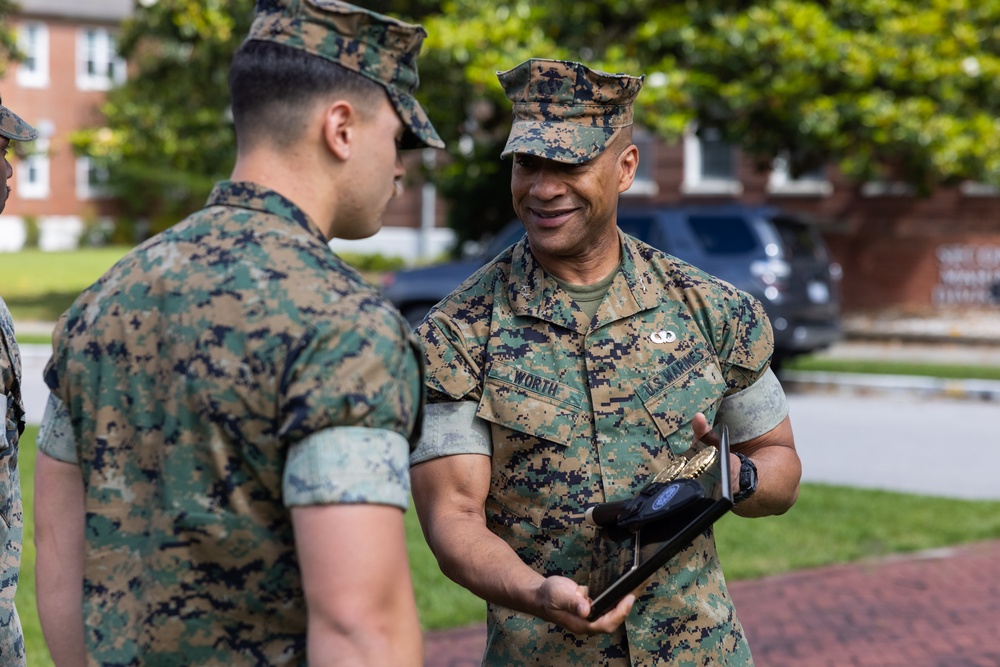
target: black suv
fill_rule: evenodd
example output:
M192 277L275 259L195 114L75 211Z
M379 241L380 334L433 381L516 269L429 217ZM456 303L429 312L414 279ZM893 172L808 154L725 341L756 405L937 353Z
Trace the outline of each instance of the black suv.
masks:
M759 298L769 315L775 334L774 366L791 357L823 348L841 338L839 291L840 267L831 261L827 248L817 230L800 218L772 207L720 206L620 207L617 224L624 232L704 270ZM482 253L471 259L387 274L382 281L385 294L414 326L434 304L446 296L468 276L524 235L523 226L516 219L497 234Z

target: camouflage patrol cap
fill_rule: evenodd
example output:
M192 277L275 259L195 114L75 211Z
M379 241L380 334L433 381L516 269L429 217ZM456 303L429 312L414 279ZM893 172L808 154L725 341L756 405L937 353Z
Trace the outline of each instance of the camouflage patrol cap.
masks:
M2 104L2 99L0 99L0 136L5 136L12 140L23 141L34 141L37 137L37 131L12 111Z
M423 109L412 95L419 83L417 60L426 33L421 26L407 23L337 0L258 0L256 16L247 39L276 42L324 58L355 72L383 86L394 108L408 130L403 137L401 148L415 148L425 146L440 148L444 145Z
M643 78L594 70L576 62L539 59L529 59L511 70L496 73L506 94L513 103L513 125L501 158L516 153L533 155L565 163L582 163L597 157L621 128L631 125L633 120L633 102L642 86Z

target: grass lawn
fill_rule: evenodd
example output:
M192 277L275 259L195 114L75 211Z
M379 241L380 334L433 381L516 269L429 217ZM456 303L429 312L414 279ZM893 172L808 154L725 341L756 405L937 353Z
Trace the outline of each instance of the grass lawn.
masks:
M784 516L749 520L727 514L717 525L718 549L729 580L756 578L805 568L1000 537L1000 502L954 500L813 484L805 484L796 505ZM429 630L461 626L485 620L485 604L446 578L441 573L422 536L414 511L406 514L406 527L413 578L422 625ZM35 595L32 505L34 492L33 477L37 428L29 427L21 441L20 466L24 503L25 531L21 575L16 600L25 634L29 667L52 666L38 623Z
M866 359L862 360L842 359L834 359L811 355L788 360L783 368L790 370L835 372L842 373L861 373L891 375L915 375L940 378L965 379L1000 380L1000 366L975 366L951 364L928 364L903 361Z
M31 321L54 322L65 309L69 307L82 290L91 284L126 253L131 248L114 246L105 248L91 248L62 252L45 252L35 249L3 254L3 276L0 283L0 296L6 301L15 321Z

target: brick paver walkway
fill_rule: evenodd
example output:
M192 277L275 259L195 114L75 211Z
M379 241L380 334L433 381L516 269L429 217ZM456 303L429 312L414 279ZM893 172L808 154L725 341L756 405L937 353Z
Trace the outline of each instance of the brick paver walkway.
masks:
M803 571L752 581L731 582L730 589L759 667L1000 667L1000 540L947 549ZM485 640L485 626L472 627L428 634L425 641L426 667L472 667L479 664Z

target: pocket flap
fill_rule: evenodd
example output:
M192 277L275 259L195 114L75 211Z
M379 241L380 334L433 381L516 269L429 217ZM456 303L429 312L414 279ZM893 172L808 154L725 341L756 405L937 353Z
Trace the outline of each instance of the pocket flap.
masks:
M585 394L580 390L546 377L505 364L496 364L490 370L483 389L483 395L477 410L477 416L516 431L561 444L565 446L585 432L590 419L585 407Z

